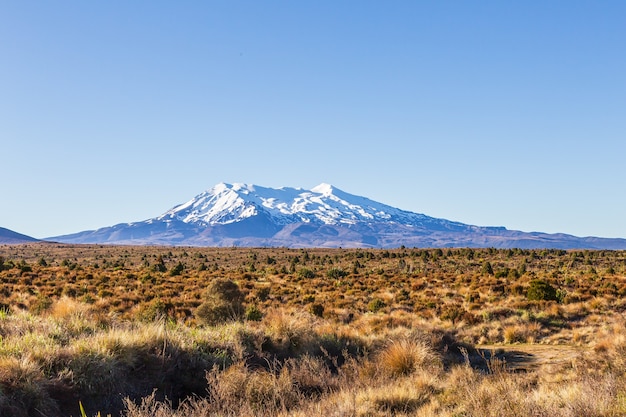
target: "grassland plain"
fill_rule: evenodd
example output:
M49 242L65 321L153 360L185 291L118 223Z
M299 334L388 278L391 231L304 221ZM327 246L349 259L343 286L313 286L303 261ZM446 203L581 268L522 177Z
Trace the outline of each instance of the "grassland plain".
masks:
M43 244L0 246L0 416L80 416L79 401L89 415L137 417L250 416L626 416L626 301L626 251L592 251L398 248L394 250L346 249L143 247Z

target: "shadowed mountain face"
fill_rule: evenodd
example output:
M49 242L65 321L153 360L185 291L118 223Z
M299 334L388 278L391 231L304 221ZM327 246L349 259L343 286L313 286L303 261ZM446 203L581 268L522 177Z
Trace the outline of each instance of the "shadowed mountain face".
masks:
M38 240L29 236L21 234L5 228L0 227L0 244L18 244L34 242L38 241Z
M342 191L328 184L322 184L310 190L295 188L274 189L253 185L220 183L183 204L176 206L158 217L139 222L129 223L68 235L52 237L47 239L67 243L98 243L154 245L225 246L343 247L361 247L390 248L402 246L413 247L468 247L521 248L597 249L626 249L626 239L614 239L591 237L584 238L563 234L528 233L508 230L503 227L479 227L409 212Z

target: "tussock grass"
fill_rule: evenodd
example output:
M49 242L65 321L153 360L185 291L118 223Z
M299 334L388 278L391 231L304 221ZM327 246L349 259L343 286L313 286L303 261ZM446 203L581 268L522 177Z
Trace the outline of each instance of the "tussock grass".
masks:
M377 361L383 374L394 377L409 375L421 369L438 369L441 365L441 361L427 344L421 340L406 338L396 340L392 340L381 350L377 356Z
M79 414L79 399L90 414L134 417L249 416L558 416L626 416L626 325L621 313L626 309L626 252L595 251L543 251L476 249L427 250L402 248L395 250L351 250L260 248L177 248L44 245L0 246L0 415L65 417ZM482 357L472 348L474 344L501 345L509 351L573 344L583 353L545 364L509 364L504 359ZM528 297L532 281L554 289L554 297ZM252 321L244 314L252 305L257 310Z

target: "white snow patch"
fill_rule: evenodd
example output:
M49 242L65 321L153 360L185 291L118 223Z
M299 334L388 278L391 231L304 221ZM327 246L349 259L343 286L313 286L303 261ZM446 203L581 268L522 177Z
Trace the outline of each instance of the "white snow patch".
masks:
M236 222L257 215L260 210L265 210L279 225L294 222L319 222L327 224L354 224L359 221L371 221L375 220L388 221L393 220L407 225L415 221L423 215L407 212L361 197L346 193L325 182L309 190L285 187L276 189L241 183L220 183L190 200L173 208L158 218L176 218L188 223L221 224Z

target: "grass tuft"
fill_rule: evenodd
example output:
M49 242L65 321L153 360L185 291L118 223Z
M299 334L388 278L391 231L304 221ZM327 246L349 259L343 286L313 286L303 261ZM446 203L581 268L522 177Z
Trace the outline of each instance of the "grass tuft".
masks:
M378 355L378 363L383 374L394 377L409 375L418 370L424 368L431 368L440 366L440 361L431 348L424 341L406 338L398 340L393 340L387 344Z

